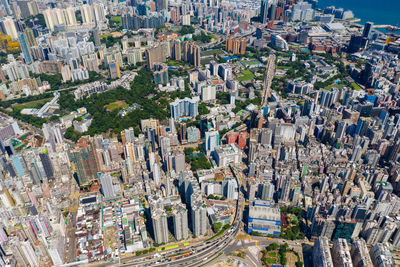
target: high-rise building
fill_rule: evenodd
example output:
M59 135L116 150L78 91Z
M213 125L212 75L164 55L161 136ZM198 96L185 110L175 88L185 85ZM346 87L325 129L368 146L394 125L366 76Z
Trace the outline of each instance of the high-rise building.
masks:
M93 7L87 4L83 5L80 8L82 19L83 24L95 23L94 11L93 13Z
M166 61L166 58L167 56L164 49L161 45L157 45L147 49L146 48L147 65L148 69L152 70L154 68L154 64L157 63L162 63Z
M23 157L19 155L14 155L11 159L12 164L13 168L18 176L19 177L20 177L24 176L26 167L25 164Z
M1 0L1 4L2 4L5 10L7 15L12 15L12 11L8 2L8 0Z
M164 26L165 20L163 13L164 12L154 12L148 15L147 14L143 14L141 15L134 12L132 11L134 10L130 10L123 15L122 16L122 24L123 28L137 30L143 28L158 28ZM143 6L142 7L143 13L147 13L147 7L144 5L138 5L137 11L141 9L139 7Z
M193 126L189 127L188 127L186 132L187 136L187 142L189 143L193 143L198 142L198 141L200 137L200 132L198 128Z
M153 168L153 178L154 182L156 185L160 185L161 181L160 167L158 163L154 163Z
M98 25L102 23L104 23L105 19L106 19L105 14L105 9L104 4L100 3L93 3L92 5L95 21L96 25Z
M373 266L373 264L370 256L369 253L367 245L364 239L359 239L361 240L354 241L352 244L352 248L351 250L353 265L358 267L362 267Z
M194 43L190 41L185 41L183 44L183 49L184 61L188 62L197 67L201 66L200 59L200 47Z
M207 228L207 218L206 205L203 203L199 202L192 205L191 210L191 216L192 232L195 237L197 237L205 235Z
M219 132L215 130L211 130L206 132L205 133L205 148L207 155L210 155L218 146L219 148Z
M273 195L275 191L275 185L270 182L268 182L262 185L262 189L260 198L263 200L269 200L269 201L273 200Z
M181 60L182 58L182 51L181 44L178 40L174 39L172 39L171 44L171 55L172 59L177 60Z
M268 15L269 0L261 0L260 17L260 22L264 24L267 23Z
M393 255L389 246L387 243L383 244L384 243L380 243L373 245L370 249L370 254L373 265L373 266L386 267L395 266Z
M12 38L13 40L17 40L18 38L18 34L14 19L11 17L8 17L4 18L0 21L2 25L2 29L4 29L6 34Z
M187 209L182 206L176 206L178 207L174 208L172 212L173 216L174 235L176 240L188 239L188 214Z
M311 228L311 236L316 237L323 236L328 238L329 240L332 236L334 230L336 226L334 221L330 219L326 219L321 217L317 217L315 216L312 218L313 222Z
M373 28L374 23L372 22L366 22L364 26L363 33L362 37L363 36L365 38L370 39L372 34Z
M168 9L168 0L157 0L155 1L156 5L156 11L160 11Z
M208 84L206 85L202 85L201 88L201 97L202 101L211 101L216 99L216 86L213 84Z
M218 66L218 75L225 81L232 77L232 68L230 64L228 63L223 63Z
M278 34L271 34L271 44L272 46L277 47L285 51L286 51L290 48L289 47L285 39L284 39Z
M171 117L177 120L181 117L190 117L195 118L198 114L198 100L194 98L193 99L187 98L183 98L185 99L177 99L174 101L170 103Z
M332 267L334 266L331 255L329 243L329 239L326 237L319 237L319 238L315 240L314 244L313 255L313 266L316 267Z
M154 63L153 68L153 75L155 84L167 84L168 82L168 68L167 64L163 63Z
M51 161L47 152L45 153L40 153L39 156L41 160L45 173L47 178L50 179L54 178L54 170Z
M73 7L66 7L68 8L64 9L63 14L66 26L73 26L78 25L78 23L76 17L75 11Z
M54 8L52 9L47 9L43 11L43 14L47 28L53 31L55 26L57 25L74 26L78 24L76 18L75 12L73 8L74 7L69 7L65 9Z
M335 265L336 266L343 266L352 267L353 265L350 253L349 245L345 239L338 239L334 241L332 252L332 258Z
M227 38L226 41L226 50L234 54L245 54L246 50L246 39L244 38Z
M164 210L162 209L155 209L152 213L151 215L153 231L154 235L154 241L158 244L164 243L168 243L168 231L167 216Z
M174 152L169 155L168 154L168 159L167 166L169 171L171 171L173 170L178 174L183 171L185 170L185 157L184 153L175 151Z
M39 15L39 9L37 4L36 1L20 0L19 0L16 2L21 12L21 18L26 18L30 16L36 16L38 13Z
M114 62L109 64L109 68L110 76L111 79L121 78L120 68L119 65L118 61L116 61Z
M92 31L94 43L96 47L99 47L101 45L100 36L99 30L98 27L95 27Z
M24 59L25 63L28 64L32 63L32 58L30 50L30 46L29 48L28 43L26 36L25 37L25 33L18 33L18 40L20 44Z
M26 28L24 31L25 36L27 43L28 47L31 48L32 46L36 46L37 45L35 36L34 35L33 30L30 28Z
M301 1L297 2L299 3L294 4L291 10L286 10L285 14L290 20L295 21L309 21L314 19L315 15L315 11L310 3Z

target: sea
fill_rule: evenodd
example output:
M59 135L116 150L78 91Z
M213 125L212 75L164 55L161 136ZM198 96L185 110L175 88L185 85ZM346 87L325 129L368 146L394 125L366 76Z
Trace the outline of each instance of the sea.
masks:
M361 19L360 24L370 21L377 25L391 25L400 27L400 0L319 0L318 7L323 9L327 6L334 6L337 8L342 8L346 10L352 10L355 17Z

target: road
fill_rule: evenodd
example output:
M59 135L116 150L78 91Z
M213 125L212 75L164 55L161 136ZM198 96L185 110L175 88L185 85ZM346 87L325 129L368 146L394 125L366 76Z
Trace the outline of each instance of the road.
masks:
M205 44L200 45L200 46L203 50L208 49L212 47L216 46L224 42L226 37L224 34L223 36L217 39L216 41ZM254 34L256 30L256 28L252 26L249 27L253 27L252 28L243 34L237 34L231 37L239 38L243 38ZM209 33L213 34L214 33L204 30L202 30L208 33Z

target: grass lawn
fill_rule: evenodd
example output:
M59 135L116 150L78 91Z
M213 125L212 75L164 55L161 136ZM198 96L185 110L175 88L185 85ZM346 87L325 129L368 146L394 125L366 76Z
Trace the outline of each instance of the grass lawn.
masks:
M110 20L115 23L119 26L122 26L122 17L120 16L112 16Z
M357 83L353 82L350 84L354 91L355 90L362 90L362 89Z
M324 88L327 90L331 90L329 89L336 88L340 89L346 86L344 85L346 84L337 84L335 83L330 85Z
M215 54L219 55L223 52L219 49L211 49L213 50L202 51L202 55L205 56L210 56Z
M242 71L240 76L237 77L237 79L239 82L251 80L254 78L254 74L249 70L246 70Z
M244 65L246 67L253 66L251 65L256 65L260 64L260 61L259 61L255 59L251 60L249 60L247 61L241 62L243 66Z
M186 64L182 61L172 60L171 59L167 61L167 65L170 66L182 66Z
M110 33L106 34L104 34L100 36L100 39L104 39L108 37L108 36L112 36L112 34Z
M114 102L113 102L105 106L106 109L111 112L112 111L116 109L123 108L125 108L129 106L130 105L127 105L125 101L119 100Z
M269 263L272 264L276 264L277 262L276 263L276 258L269 258L269 257L265 260Z
M214 59L210 58L204 58L206 59L201 59L201 64L204 65L208 64Z
M292 69L292 67L290 66L285 66L279 65L278 64L277 69Z

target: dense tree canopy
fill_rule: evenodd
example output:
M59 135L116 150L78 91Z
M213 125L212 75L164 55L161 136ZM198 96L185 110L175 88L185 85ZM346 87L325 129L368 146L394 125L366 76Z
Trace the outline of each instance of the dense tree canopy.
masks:
M82 107L86 107L89 113L93 115L93 119L92 124L89 129L88 134L92 135L106 132L111 129L115 134L127 128L139 126L140 120L149 118L164 119L169 118L169 100L162 93L151 97L156 93L152 73L143 68L138 73L131 85L131 89L127 90L121 87L100 94L96 94L84 99L75 101L73 94L62 94L59 101L60 107L65 110L72 111ZM105 106L118 100L123 100L129 105L136 103L142 107L129 113L124 117L118 116L118 109L111 111L107 111Z

